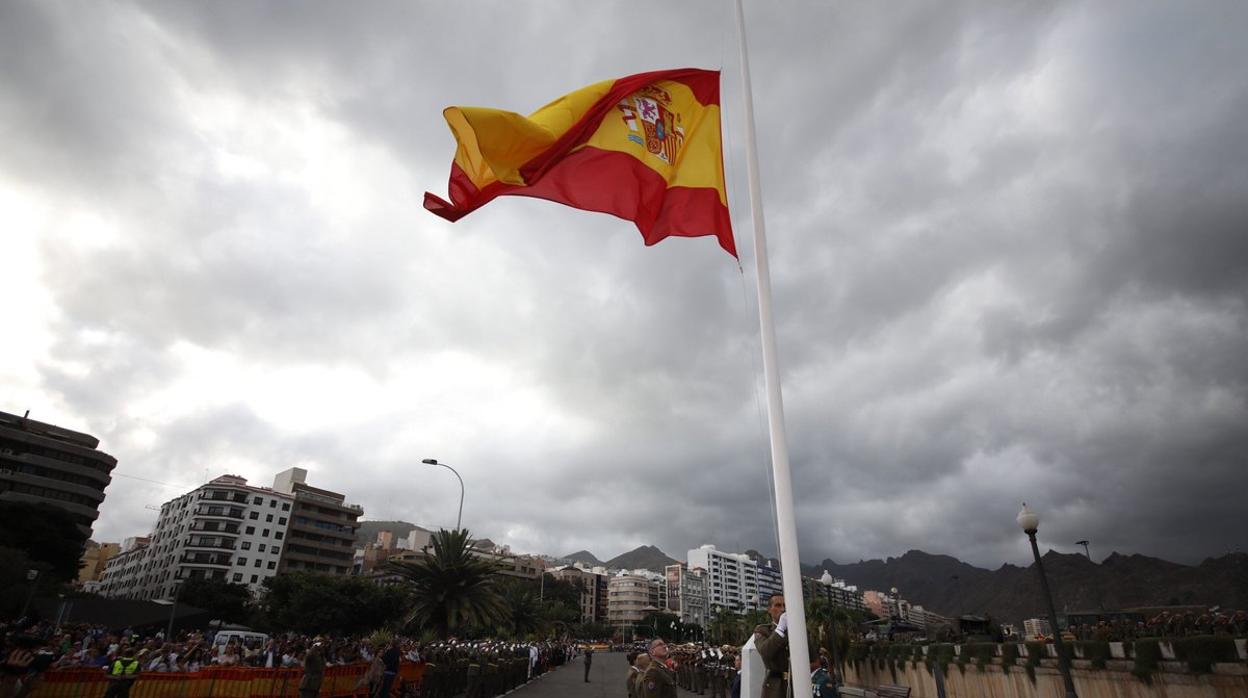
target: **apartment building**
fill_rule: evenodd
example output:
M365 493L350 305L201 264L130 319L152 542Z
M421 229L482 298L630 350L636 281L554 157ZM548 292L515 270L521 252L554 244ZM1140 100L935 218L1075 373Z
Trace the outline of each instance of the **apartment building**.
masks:
M647 570L621 571L608 580L607 621L610 625L622 626L637 625L648 615L664 610L665 604L664 576Z
M345 495L311 486L306 483L306 469L295 467L282 472L275 477L273 491L293 498L293 509L286 542L278 566L278 571L307 571L346 575L352 572L355 549L355 536L359 518L364 514L361 506L345 503Z
M687 564L689 568L702 568L708 574L707 589L708 611L711 616L723 609L742 614L765 607L766 599L760 599L758 583L758 564L747 555L740 553L728 553L717 550L714 545L704 545L687 552Z
M98 450L99 442L94 436L0 411L0 500L12 500L48 504L64 510L71 514L85 541L89 537L117 461L114 457Z
M557 579L572 582L579 585L581 590L580 599L581 623L608 623L608 600L610 576L604 567L585 568L574 566L566 566L552 570L550 574Z
M679 616L682 623L699 625L704 627L709 619L708 600L707 594L709 577L705 570L699 567L689 568L684 562L665 567L665 576L666 610Z
M116 556L107 566L102 581L102 593L107 596L148 600L173 599L178 585L186 579L203 578L247 585L256 594L265 579L276 574L292 512L294 498L271 489L249 485L244 477L224 475L162 505L156 524L145 546L137 546Z

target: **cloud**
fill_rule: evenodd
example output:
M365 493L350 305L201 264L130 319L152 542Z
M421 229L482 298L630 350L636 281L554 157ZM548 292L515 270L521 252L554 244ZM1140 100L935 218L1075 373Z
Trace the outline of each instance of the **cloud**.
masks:
M56 3L10 3L0 9L0 122L12 136L0 167L0 201L22 239L0 292L31 299L0 375L41 419L97 434L120 466L95 531L107 540L145 533L153 517L145 509L218 472L237 472L260 484L294 464L378 517L450 526L460 492L452 475L418 462L435 456L465 476L465 524L512 548L560 554L585 547L604 559L649 542L676 557L703 543L775 553L736 48L730 11L712 3L544 5L540 14L512 3L276 6L149 2L87 7ZM1003 7L967 2L936 7L793 2L768 12L747 8L779 346L803 558L853 560L921 548L989 566L1027 560L1012 518L1024 498L1045 516L1040 537L1060 550L1085 537L1100 551L1143 552L1188 562L1243 546L1235 534L1244 474L1248 339L1245 144L1244 10L1239 4ZM687 65L724 69L725 159L743 273L707 239L671 240L647 249L628 223L539 201L500 199L451 227L420 209L422 191L443 192L454 146L439 113L450 103L530 110L582 84L637 71Z

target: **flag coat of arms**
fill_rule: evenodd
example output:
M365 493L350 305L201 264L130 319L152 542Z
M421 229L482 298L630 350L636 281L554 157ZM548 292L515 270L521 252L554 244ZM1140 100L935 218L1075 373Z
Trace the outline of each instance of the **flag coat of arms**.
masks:
M648 246L670 236L715 236L724 249L736 257L724 182L720 118L718 70L679 69L649 72L593 84L559 98L526 117L510 111L474 107L448 107L443 113L458 143L448 186L450 202L426 192L424 207L447 220L456 221L499 196L514 195L542 198L581 209L612 214L635 223Z

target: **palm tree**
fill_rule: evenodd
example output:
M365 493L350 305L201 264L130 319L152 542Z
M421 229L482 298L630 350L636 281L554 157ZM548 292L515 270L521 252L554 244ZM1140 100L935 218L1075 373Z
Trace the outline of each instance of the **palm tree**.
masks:
M503 605L503 612L499 622L499 628L515 639L522 639L525 635L538 631L543 624L543 610L538 598L529 588L522 584L513 582L503 587L501 594Z
M411 586L413 603L404 620L404 625L418 624L433 629L439 638L446 639L454 631L467 627L490 627L506 615L498 587L500 566L491 561L473 555L468 531L464 529L449 531L443 528L431 536L432 553L415 562L389 562L387 568L408 580Z

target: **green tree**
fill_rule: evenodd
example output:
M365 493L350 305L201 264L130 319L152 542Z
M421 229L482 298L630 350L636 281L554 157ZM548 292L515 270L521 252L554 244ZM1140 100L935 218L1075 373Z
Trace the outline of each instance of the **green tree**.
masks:
M269 578L264 581L265 591L259 604L262 612L259 624L271 631L294 631L304 633L364 634L394 623L405 601L405 591L400 588L382 586L363 578L300 572L293 572Z
M431 535L432 553L415 562L390 561L386 568L407 579L411 592L411 604L404 621L407 626L414 623L432 628L438 637L445 639L454 631L475 627L484 628L495 626L504 613L504 605L499 592L499 578L500 566L493 562L476 556L472 553L469 532L465 529L450 531L443 529Z
M544 625L543 606L539 601L538 594L517 579L499 586L503 609L498 622L498 627L502 635L517 639L538 631Z
M202 608L211 612L214 618L231 623L241 623L247 621L251 612L252 597L247 585L234 584L221 580L193 577L184 581L178 594L179 603Z

